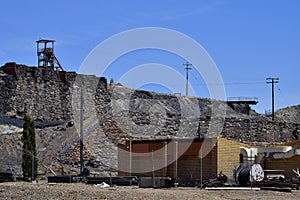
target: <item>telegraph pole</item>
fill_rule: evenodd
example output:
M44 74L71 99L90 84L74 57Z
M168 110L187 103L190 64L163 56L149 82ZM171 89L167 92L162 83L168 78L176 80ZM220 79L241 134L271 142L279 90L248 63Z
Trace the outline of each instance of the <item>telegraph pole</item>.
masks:
M189 66L193 65L187 62L183 64L185 66L186 74L186 96L188 96L188 70L192 70L191 69Z
M84 106L83 91L82 87L80 87L80 173L81 177L83 174L83 170L84 166L83 161L83 119L84 121L83 116L83 104Z
M271 78L266 78L266 80L269 80L265 83L270 84L271 82L272 86L272 120L276 119L275 118L275 113L274 115L275 111L275 108L274 110L275 104L274 89L274 84L279 82L279 78L273 78L269 77Z

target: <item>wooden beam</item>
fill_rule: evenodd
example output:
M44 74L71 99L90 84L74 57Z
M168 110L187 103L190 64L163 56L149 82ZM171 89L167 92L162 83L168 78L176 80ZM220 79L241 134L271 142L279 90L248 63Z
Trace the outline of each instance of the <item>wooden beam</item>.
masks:
M249 187L207 187L204 189L209 190L252 190L259 191L260 189L261 188L257 188L251 187L253 188Z
M268 190L273 191L288 192L292 192L292 188L288 187L283 188L277 187L261 187L261 190Z

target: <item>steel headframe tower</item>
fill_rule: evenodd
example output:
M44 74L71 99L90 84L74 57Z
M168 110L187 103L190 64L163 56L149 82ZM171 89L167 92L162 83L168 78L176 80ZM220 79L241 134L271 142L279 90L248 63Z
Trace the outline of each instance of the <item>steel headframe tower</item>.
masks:
M274 115L275 111L275 110L274 106L275 108L275 104L274 89L274 84L279 82L279 78L272 78L270 77L265 79L268 81L266 83L268 84L272 84L272 120L276 119L275 118L275 113Z
M37 43L37 49L38 63L38 67L49 68L52 70L63 71L64 71L61 65L56 57L54 53L54 46L55 40L50 40L43 39L36 41Z

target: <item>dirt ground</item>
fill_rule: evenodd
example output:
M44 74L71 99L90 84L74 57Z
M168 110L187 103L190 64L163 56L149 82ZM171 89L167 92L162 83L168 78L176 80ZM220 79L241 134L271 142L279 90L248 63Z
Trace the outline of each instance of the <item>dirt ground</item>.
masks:
M139 200L146 200L151 199L155 200L164 199L181 199L179 200L191 199L195 200L200 199L252 199L250 200L259 199L283 199L287 200L292 199L300 199L300 191L293 190L292 193L268 191L260 190L262 191L230 190L214 191L202 190L194 188L182 188L160 189L151 189L153 188L146 189L135 187L123 187L101 188L97 186L80 183L66 184L49 184L45 182L33 183L15 182L13 183L0 183L0 199L22 199L26 200L41 199L62 199L66 200L85 199L111 199L126 200L130 199Z

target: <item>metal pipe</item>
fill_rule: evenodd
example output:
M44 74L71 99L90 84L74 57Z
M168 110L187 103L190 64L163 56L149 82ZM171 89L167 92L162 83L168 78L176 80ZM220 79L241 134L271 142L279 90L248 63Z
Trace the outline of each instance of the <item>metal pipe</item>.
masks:
M132 173L132 141L130 138L129 145L129 174L131 177Z
M153 187L155 188L156 187L155 184L155 174L154 169L155 171L154 160L154 153L152 149L152 175Z
M202 190L203 184L203 160L202 155L203 157L202 149L200 149L200 187Z
M252 165L253 167L252 158L252 150L250 150L250 179L251 191L252 189L252 184L253 180L251 179L253 179L252 176Z
M178 141L175 141L175 173L174 178L177 179L178 177Z
M112 155L110 155L110 173L109 171L110 177L110 187L112 187Z

